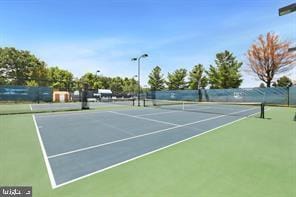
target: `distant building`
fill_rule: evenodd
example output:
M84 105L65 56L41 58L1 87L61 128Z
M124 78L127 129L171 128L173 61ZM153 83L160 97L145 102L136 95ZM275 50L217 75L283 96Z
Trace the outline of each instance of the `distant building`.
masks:
M93 94L95 98L96 97L98 100L102 101L100 100L107 100L112 98L112 91L108 89L98 89L98 93L95 93Z
M65 91L54 91L53 94L53 102L67 102L71 101L70 93Z

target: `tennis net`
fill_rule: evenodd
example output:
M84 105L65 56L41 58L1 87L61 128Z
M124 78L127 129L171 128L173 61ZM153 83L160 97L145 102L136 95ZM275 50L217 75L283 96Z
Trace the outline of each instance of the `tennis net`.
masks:
M22 102L18 103L10 102L0 102L0 115L26 114L41 113L67 112L68 111L80 111L84 109L97 110L105 110L111 108L133 107L134 103L135 103L134 99L113 99L106 102L99 102L95 101L95 102L90 101L82 102L76 102L56 103L50 102L46 103L44 102L37 104L39 103Z
M154 107L163 109L168 110L178 110L190 112L196 112L214 114L233 116L251 116L258 113L260 118L264 118L265 112L265 107L264 103L256 102L249 103L243 102L237 103L239 102L198 102L190 101L170 100L144 99L144 107Z
M135 104L135 98L109 98L105 99L102 99L98 102L110 104L121 105L127 105L134 106Z

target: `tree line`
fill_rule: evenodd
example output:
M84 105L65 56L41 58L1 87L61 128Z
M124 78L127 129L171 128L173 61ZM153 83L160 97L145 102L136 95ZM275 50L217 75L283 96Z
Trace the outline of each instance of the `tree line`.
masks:
M166 80L161 72L161 66L156 66L149 75L149 79L148 83L152 91L159 90L167 89L172 90L195 89L206 88L209 84L209 87L217 89L221 88L225 89L230 88L237 88L241 85L242 81L242 75L240 74L240 70L243 63L238 61L232 52L226 51L216 54L215 65L211 65L207 71L202 64L195 65L190 72L183 68L178 69L171 73L168 73Z
M137 82L134 78L122 77L109 77L92 73L86 73L80 78L75 77L70 71L62 69L57 66L53 67L49 67L45 62L39 59L28 51L24 50L18 50L12 47L0 48L0 85L46 86L49 86L57 90L63 90L72 91L81 89L83 83L89 84L89 89L110 89L116 93L133 93L137 92ZM151 90L161 90L166 89L173 90L209 88L238 88L243 81L241 73L243 62L238 61L236 57L230 51L226 50L216 54L214 65L210 65L207 71L202 64L197 64L189 71L184 68L177 69L174 72L168 73L166 79L161 72L161 66L154 67L149 75L149 79L148 83ZM284 76L275 81L275 77L289 71L295 67L296 57L296 53L288 50L292 44L288 41L280 41L279 36L273 33L267 33L266 36L260 35L256 41L252 44L246 54L248 70L249 74L254 74L263 82L259 87L286 86L292 82L288 77Z
M91 73L85 73L82 77L78 78L73 75L70 71L62 69L57 66L53 67L49 67L44 61L39 60L36 56L32 54L28 51L5 47L6 48L0 48L0 85L10 85L33 86L47 86L51 87L56 90L61 90L72 91L82 89L83 83L87 83L89 85L89 89L110 89L116 93L135 93L137 90L137 82L134 78L120 77L108 77Z
M243 63L238 61L234 55L226 50L223 52L216 54L215 65L210 65L207 71L202 64L195 65L189 73L186 69L182 68L176 70L172 73L168 73L167 78L165 79L160 66L155 67L150 74L148 83L152 90L160 90L167 89L171 90L194 89L198 89L208 87L217 89L238 88L242 82L241 68ZM248 74L257 76L257 78L264 82L260 84L260 87L284 87L292 85L292 80L286 76L282 76L276 82L274 79L275 77L291 70L295 67L296 59L296 52L289 52L289 48L291 48L292 43L288 41L280 41L279 36L270 32L265 35L267 36L260 35L257 40L250 47L246 54L247 60L247 70Z

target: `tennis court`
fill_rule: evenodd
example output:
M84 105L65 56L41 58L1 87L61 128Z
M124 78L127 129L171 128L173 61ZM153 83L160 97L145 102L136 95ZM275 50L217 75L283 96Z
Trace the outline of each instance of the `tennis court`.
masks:
M229 124L244 118L251 116L260 112L259 106L233 106L229 107L217 105L211 106L199 106L197 108L211 110L211 113L207 113L195 111L173 110L162 108L138 108L120 109L105 111L70 112L60 113L55 113L39 114L33 115L37 132L50 179L53 188L59 187L111 168L170 146Z

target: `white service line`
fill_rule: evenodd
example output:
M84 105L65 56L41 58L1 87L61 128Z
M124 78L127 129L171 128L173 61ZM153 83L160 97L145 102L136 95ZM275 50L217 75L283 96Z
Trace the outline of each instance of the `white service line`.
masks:
M248 116L241 118L217 127L204 132L185 139L171 144L155 150L148 152L130 159L115 164L105 168L82 176L71 180L58 185L55 187L58 188L69 184L80 180L88 177L99 173L107 170L121 165L129 162L143 157L168 148L181 143L192 139L216 130L223 127L230 125L234 123L242 120L246 118L254 115L261 112L255 112L257 113L253 113Z
M40 114L39 113L38 118L50 116L62 116L67 115L65 116L72 115L91 114L89 113L94 114L99 114L103 113L110 112L109 109L105 109L103 108L99 110L91 109L92 110L71 111L67 111L55 112L51 112ZM120 105L118 106L122 106L124 105ZM131 109L127 110L130 111L130 110ZM122 109L124 109L123 107Z
M29 104L30 110L31 111L33 111L32 106L32 104Z
M145 114L135 115L138 117L146 116L153 115L165 114L174 113L183 112L181 111L169 111L165 112L161 112L151 113Z
M169 122L157 120L143 117L131 115L123 113L121 113L113 111L109 111L107 112L123 116L131 117L133 118L146 120L159 123L171 125L176 126L180 125L178 124L177 124Z
M47 157L50 159L62 156L71 154L88 150L93 149L104 146L117 143L134 139L138 138L155 134L174 129L188 126L194 124L211 120L220 118L228 115L219 115L221 116L216 116L209 118L200 120L193 122L180 125L176 125L176 126L164 129L158 130L152 132L134 136L113 141L101 144L91 146L74 150L73 151L69 151L62 153L57 154L49 156ZM240 113L246 111L252 110L255 108L251 108L253 109L244 110L237 112L231 114Z
M180 125L179 125L177 126L176 126L164 129L159 130L149 133L139 135L131 137L125 138L118 140L113 141L101 144L91 146L66 152L54 155L52 155L48 157L49 159L58 157L75 153L88 150L93 149L104 146L121 142L129 140L146 136L161 132L169 130L180 127Z
M50 165L48 157L46 152L45 149L40 133L36 120L35 115L32 115L32 116L36 130L38 138L41 148L44 160L47 168L48 174L52 188L56 188L56 186L57 186L54 178L52 169Z

